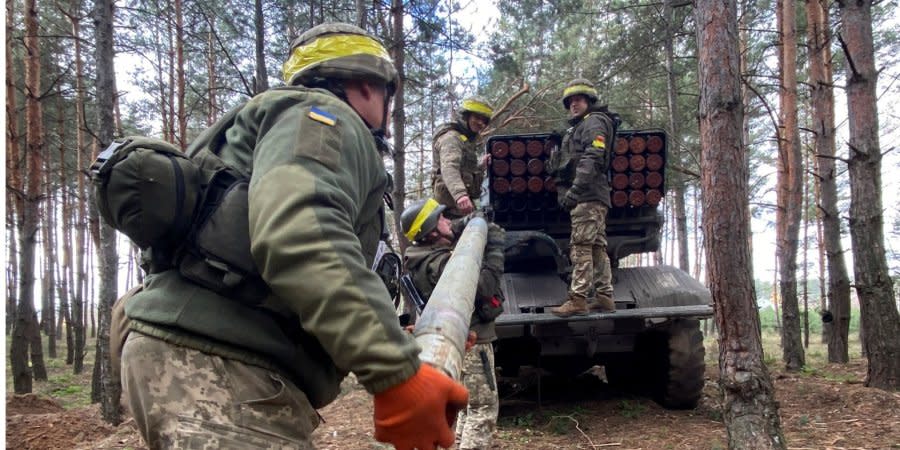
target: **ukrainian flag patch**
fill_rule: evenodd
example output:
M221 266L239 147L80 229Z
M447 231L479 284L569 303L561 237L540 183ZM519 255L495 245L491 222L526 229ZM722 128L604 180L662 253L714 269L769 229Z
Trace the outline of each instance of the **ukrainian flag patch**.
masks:
M333 114L313 106L307 116L311 119L329 126L335 126L337 118Z

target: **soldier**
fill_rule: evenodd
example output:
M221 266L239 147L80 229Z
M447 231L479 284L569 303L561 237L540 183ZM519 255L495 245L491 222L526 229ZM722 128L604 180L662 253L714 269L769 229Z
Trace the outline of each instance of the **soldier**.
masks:
M585 79L575 79L568 83L563 92L563 105L569 111L571 127L565 133L561 146L551 156L550 168L555 178L559 204L571 213L570 257L572 266L571 283L566 301L562 306L550 309L553 314L563 317L586 314L591 310L606 312L615 312L610 262L607 252L606 229L606 215L610 205L610 187L607 175L610 157L606 145L614 145L614 123L604 107L597 107L597 92L590 81ZM592 290L595 297L589 301Z
M476 333L476 343L465 355L462 379L470 394L468 408L461 411L457 425L457 441L459 450L489 449L499 410L499 403L494 374L494 355L492 343L496 338L494 320L502 311L502 297L500 289L500 278L503 272L504 260L503 247L505 231L491 222L488 229L488 238L476 292L475 309L472 317L470 330ZM433 291L450 257L465 224L466 218L452 222L442 214L446 207L432 199L417 202L406 208L400 217L404 234L414 244L407 248L404 257L406 267L422 297L427 300Z
M252 257L270 292L262 305L244 304L187 281L176 269L148 275L144 291L130 298L124 306L132 327L121 354L123 391L141 433L151 448L255 448L312 449L310 435L321 420L315 409L333 402L348 371L374 396L374 437L402 449L448 447L454 442L451 418L468 403L466 388L418 359L420 349L410 335L401 329L385 286L370 268L384 224L382 199L389 182L377 144L388 124L388 107L399 78L382 43L355 26L340 23L316 26L295 39L283 70L287 88L267 91L249 100L211 151L249 177L249 227Z
M486 157L479 160L476 148L476 140L479 134L490 122L493 112L492 106L486 100L474 96L463 101L457 112L457 120L442 125L433 138L433 191L435 200L447 207L445 215L450 218L460 218L474 211L476 200L480 198L486 163Z

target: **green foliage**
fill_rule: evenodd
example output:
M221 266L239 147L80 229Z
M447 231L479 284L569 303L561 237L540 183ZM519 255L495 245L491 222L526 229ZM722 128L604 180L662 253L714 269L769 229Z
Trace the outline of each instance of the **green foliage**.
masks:
M773 307L766 307L759 310L760 323L763 330L777 330L777 323ZM810 333L815 334L821 334L822 330L822 322L819 314L815 310L811 309L809 316ZM859 330L860 316L860 312L858 308L851 308L850 334L858 334Z
M565 435L575 430L575 423L571 420L570 416L554 416L550 418L548 426L551 433L557 435Z
M534 426L535 420L535 416L533 412L528 412L527 414L521 415L502 417L499 421L506 427L515 427L530 428Z
M639 401L629 400L621 400L617 406L617 409L620 415L626 418L631 419L635 419L639 417L646 411L647 407Z

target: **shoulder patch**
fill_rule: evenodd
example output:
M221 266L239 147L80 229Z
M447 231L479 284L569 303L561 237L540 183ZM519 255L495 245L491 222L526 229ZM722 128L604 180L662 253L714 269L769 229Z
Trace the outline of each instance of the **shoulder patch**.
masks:
M467 142L468 140L468 139L465 135L461 134L460 133L459 138L462 142Z
M308 112L308 117L311 119L329 126L333 126L336 124L337 118L332 114L317 107L312 107L309 113Z
M595 148L601 149L605 149L605 139L603 135L596 135L591 145Z

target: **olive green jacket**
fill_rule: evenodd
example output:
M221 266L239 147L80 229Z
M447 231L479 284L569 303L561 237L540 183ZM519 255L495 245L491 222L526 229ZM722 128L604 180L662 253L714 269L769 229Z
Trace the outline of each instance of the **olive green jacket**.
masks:
M610 204L610 186L607 173L610 161L610 152L614 146L613 123L609 116L593 108L587 114L568 120L571 126L565 134L561 145L550 157L549 169L556 182L558 195L560 199L570 190L576 195L578 202L600 201L609 208Z
M433 186L434 198L440 203L446 206L450 216L462 217L463 213L456 207L456 201L467 194L473 203L480 198L485 169L480 160L476 146L477 135L473 133L463 124L459 122L450 122L441 126L433 138Z
M494 319L502 310L503 297L500 284L504 268L504 248L505 232L498 224L489 224L488 240L482 261L482 265L476 290L475 307L469 328L477 333L477 343L487 343L496 340ZM414 244L406 249L404 256L406 270L409 272L417 289L425 300L429 299L456 245L458 237L451 245L433 244ZM455 221L454 230L458 236L461 234L465 221Z
M378 393L409 379L418 369L420 347L401 329L384 283L370 269L384 225L382 198L389 180L371 133L351 107L325 90L296 87L265 92L249 100L211 151L249 177L249 227L252 256L271 293L262 306L249 306L220 296L184 279L175 270L149 276L144 291L128 300L125 308L133 329L178 344L259 365L277 367L292 377L317 408L336 398L342 378L352 371L369 392Z

